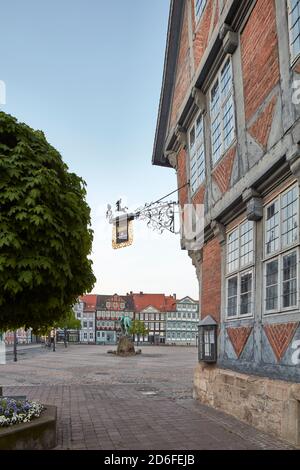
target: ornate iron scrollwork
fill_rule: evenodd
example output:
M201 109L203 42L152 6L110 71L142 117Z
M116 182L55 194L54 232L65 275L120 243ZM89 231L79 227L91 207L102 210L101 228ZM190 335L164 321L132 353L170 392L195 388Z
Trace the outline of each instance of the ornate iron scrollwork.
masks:
M177 203L173 201L171 202L161 202L145 204L142 208L137 209L135 213L137 219L143 220L147 221L147 226L153 230L157 231L161 234L166 230L172 232L170 233L175 233L175 208L177 205Z

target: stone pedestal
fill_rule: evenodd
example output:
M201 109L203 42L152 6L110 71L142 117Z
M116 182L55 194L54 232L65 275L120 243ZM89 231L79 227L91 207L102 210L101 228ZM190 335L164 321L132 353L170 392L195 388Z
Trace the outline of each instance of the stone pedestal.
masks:
M122 337L120 337L118 344L117 351L117 355L124 356L130 356L135 355L135 350L134 345L130 337L124 336Z

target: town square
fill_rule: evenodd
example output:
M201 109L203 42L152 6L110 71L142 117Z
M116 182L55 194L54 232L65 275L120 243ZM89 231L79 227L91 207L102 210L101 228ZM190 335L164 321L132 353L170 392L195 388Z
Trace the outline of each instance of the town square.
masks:
M16 364L9 353L7 364L1 367L1 381L3 395L22 396L58 407L57 450L99 450L103 449L132 450L146 449L151 450L195 450L208 449L241 450L290 449L289 445L257 431L250 426L244 425L226 415L202 406L193 400L193 390L192 377L197 354L196 348L144 346L142 355L129 358L120 358L107 354L109 346L70 345L67 349L60 343L55 352L47 351L39 346L35 349L25 351Z
M29 451L46 459L90 458L92 450L101 464L134 468L152 465L190 468L212 463L218 451L230 451L238 459L242 450L266 460L269 451L280 451L287 458L300 448L300 0L25 0L1 1L0 67L0 452L8 457L16 451Z

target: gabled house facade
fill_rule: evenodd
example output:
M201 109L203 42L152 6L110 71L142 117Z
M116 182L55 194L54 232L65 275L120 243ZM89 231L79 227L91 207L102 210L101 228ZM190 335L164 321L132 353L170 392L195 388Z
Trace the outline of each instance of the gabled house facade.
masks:
M166 344L170 345L191 346L196 346L198 333L199 313L199 302L194 300L189 297L184 298L176 301L176 309L167 313L166 324Z
M144 322L145 327L148 331L148 335L143 337L139 336L135 338L137 342L151 345L161 345L166 343L166 322L167 312L176 310L176 296L167 296L163 294L149 294L141 292L138 294L133 294L133 299L135 311L135 319Z
M153 153L153 164L176 169L180 205L204 205L204 239L201 248L193 249L183 233L181 244L187 251L195 267L199 283L200 318L212 317L218 323L217 364L199 363L196 369L194 383L194 396L203 402L221 409L259 428L300 445L300 326L299 253L300 109L300 4L299 0L171 0L163 81Z
M95 320L97 299L97 295L92 294L88 294L79 298L79 302L75 305L75 314L77 318L81 321L81 328L79 334L79 342L87 344L93 344L96 342L95 333ZM72 332L74 337L76 336L75 332ZM69 338L71 333L69 332Z
M96 316L96 344L116 344L121 331L119 319L122 315L129 316L132 320L134 317L134 307L132 295L121 296L117 294L112 295L97 295Z

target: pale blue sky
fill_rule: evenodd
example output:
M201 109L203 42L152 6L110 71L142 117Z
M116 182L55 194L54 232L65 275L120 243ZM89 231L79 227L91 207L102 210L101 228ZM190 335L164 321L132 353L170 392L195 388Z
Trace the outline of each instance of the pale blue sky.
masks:
M169 0L3 0L1 7L0 54L1 59L0 80L5 80L7 91L7 103L2 109L33 127L44 131L50 143L58 149L70 169L84 178L88 186L88 201L92 209L92 218L95 235L93 250L94 270L98 281L94 291L100 293L139 291L176 293L180 296L188 295L196 297L197 287L195 272L186 253L180 251L179 238L172 235L155 236L140 222L135 223L135 242L132 247L119 251L111 250L111 228L104 219L106 204L115 202L122 195L131 209L154 200L177 187L174 170L151 166L151 159L162 76L169 5Z

